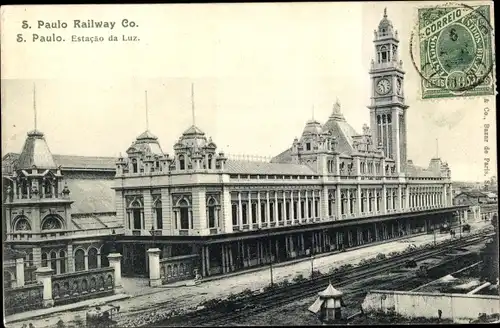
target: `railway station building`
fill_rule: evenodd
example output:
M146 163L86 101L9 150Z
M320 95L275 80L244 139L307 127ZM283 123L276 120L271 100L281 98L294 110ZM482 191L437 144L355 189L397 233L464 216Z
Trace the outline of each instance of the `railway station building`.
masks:
M118 158L98 158L52 155L43 134L36 130L29 133L22 152L4 157L2 170L5 188L4 211L7 244L26 253L26 262L34 267L51 266L57 274L106 266L106 255L115 247L122 253L122 271L124 275L141 276L148 274L148 249L160 248L161 280L167 282L191 278L195 269L203 276L222 274L246 268L284 261L430 231L444 223L451 223L462 215L466 206L453 205L450 167L439 158L432 158L427 168L416 167L407 157L407 112L409 108L405 101L403 64L398 55L400 45L397 32L385 13L374 34L374 54L369 75L372 85L372 95L368 106L370 121L359 133L345 120L340 102L333 104L330 118L324 123L314 120L306 122L299 138L290 137L290 147L269 161L232 160L217 148L217 144L196 125L188 127L173 145L173 154L167 154L154 133L146 131L137 137L126 151L126 156Z

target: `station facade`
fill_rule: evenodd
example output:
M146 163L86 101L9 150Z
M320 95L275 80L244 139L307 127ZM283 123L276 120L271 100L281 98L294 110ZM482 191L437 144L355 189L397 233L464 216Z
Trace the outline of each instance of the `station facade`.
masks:
M308 121L300 137L293 140L289 148L269 161L230 160L201 129L194 125L185 130L173 147L173 156L164 152L156 136L147 130L136 138L123 157L117 159L52 155L42 133L37 130L30 132L20 155L8 154L2 166L5 190L4 211L8 244L27 253L26 259L33 267L51 266L56 274L105 266L110 248L117 248L123 255L123 275L144 276L148 271L148 248L161 249L161 273L163 281L173 281L192 277L195 268L203 276L227 273L244 268L332 251L429 231L461 215L465 206L453 205L449 166L438 158L431 159L428 168L420 168L407 159L406 112L403 63L398 57L399 41L397 32L385 13L374 35L375 54L369 74L372 84L369 126L365 125L360 134L344 119L340 102L334 104L329 119L323 124L315 120Z

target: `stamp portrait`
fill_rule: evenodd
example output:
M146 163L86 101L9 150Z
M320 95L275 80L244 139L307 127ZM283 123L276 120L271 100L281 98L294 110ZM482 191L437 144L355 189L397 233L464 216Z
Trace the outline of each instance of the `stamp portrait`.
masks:
M471 7L467 5L457 4L443 5L418 9L418 28L419 48L420 60L416 66L421 76L421 95L422 99L431 98L444 98L462 96L471 96L492 95L494 91L494 51L492 43L492 29L490 21L490 5L483 5Z

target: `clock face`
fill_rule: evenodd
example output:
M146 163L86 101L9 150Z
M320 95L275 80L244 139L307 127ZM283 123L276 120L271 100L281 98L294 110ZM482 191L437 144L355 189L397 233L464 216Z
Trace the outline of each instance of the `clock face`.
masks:
M397 90L397 94L400 95L402 94L402 82L399 78L397 81L397 87L396 85L397 89L395 90Z
M377 93L382 94L387 94L391 89L391 84L389 80L384 78L378 81L376 89Z

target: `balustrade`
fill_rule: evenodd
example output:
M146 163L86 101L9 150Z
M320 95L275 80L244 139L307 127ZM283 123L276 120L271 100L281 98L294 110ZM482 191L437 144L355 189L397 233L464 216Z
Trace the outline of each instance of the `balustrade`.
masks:
M77 302L85 299L99 297L113 293L114 285L114 269L110 267L85 271L68 273L52 276L52 296L55 305Z

